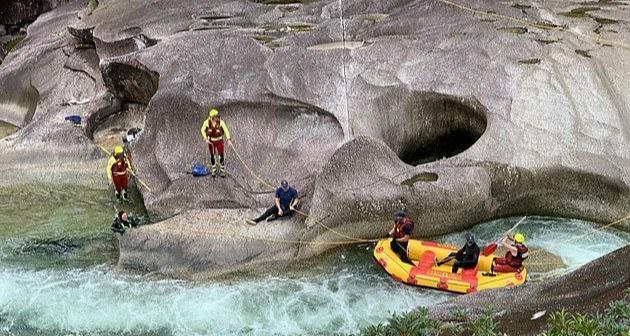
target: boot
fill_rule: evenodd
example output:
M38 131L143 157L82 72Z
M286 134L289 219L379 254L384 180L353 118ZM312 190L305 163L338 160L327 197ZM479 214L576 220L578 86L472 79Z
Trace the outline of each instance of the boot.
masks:
M220 177L226 177L225 169L223 165L221 164L219 167L219 173Z
M216 177L217 169L217 167L215 163L214 165L212 165L211 171L211 175L212 177Z
M121 193L121 201L127 202L129 201L127 197L127 190L125 189L123 189Z
M120 194L117 190L115 193L115 196L116 200L120 200Z

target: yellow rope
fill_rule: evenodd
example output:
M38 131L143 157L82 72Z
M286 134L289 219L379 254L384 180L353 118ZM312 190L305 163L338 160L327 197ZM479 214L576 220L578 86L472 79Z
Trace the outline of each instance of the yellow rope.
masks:
M274 189L274 186L270 184L256 174L244 161L230 140L229 144L238 159L248 171L248 172L258 180L265 185Z
M228 233L219 231L197 230L193 229L187 229L184 231L174 229L164 228L160 230L182 233L190 232L203 235L217 236L218 235L224 235L232 237L237 236L245 239L261 241L276 243L299 244L324 245L340 245L355 244L358 242L352 241L313 241L291 240L279 239L273 238L255 237L236 232L232 232Z
M584 38L598 43L613 45L630 51L630 46L621 42L603 39L598 36L595 38L561 26L558 26L535 23L528 20L516 18L511 16L484 11L465 6L450 0L436 0L439 2L466 11L476 14L483 15L520 23L532 27L548 30L556 30L562 32L568 32L580 38Z
M334 233L341 237L349 239L357 243L366 242L375 242L379 239L370 239L358 238L347 235L339 232L328 226L327 226L318 220L314 219L313 220L315 223L321 226L325 229ZM267 186L272 188L276 188L274 186L267 182L259 176L247 165L231 142L229 144L236 156L243 166L247 169L249 173L261 182ZM310 215L299 210L295 209L295 212L307 218L312 218Z
M151 189L137 176L133 170L129 167L128 169L130 172L136 179L140 184L150 192L151 192ZM96 146L100 148L102 151L106 153L108 157L111 156L111 153L106 149L100 145L96 144Z

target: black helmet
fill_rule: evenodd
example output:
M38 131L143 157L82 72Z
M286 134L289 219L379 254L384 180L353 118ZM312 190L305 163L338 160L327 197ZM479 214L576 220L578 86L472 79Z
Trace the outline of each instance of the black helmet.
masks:
M281 187L286 189L286 187L287 189L289 185L287 180L282 180L281 183Z
M475 237L473 233L468 233L467 236L467 243L471 244L474 243L475 243Z
M397 218L402 218L406 217L406 215L404 211L402 210L398 210L394 213L394 217Z

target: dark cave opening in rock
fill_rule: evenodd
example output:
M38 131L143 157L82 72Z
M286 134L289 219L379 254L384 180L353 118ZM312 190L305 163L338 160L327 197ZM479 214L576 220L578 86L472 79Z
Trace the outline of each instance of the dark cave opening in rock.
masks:
M412 165L417 165L438 160L445 158L454 156L462 152L474 144L480 136L466 129L454 129L452 130L447 130L442 134L432 140L431 142L416 146L412 144L399 154L399 157L405 162Z
M431 92L405 91L396 91L389 99L390 105L393 97L397 106L389 106L398 110L400 114L392 115L379 127L384 140L397 154L401 160L410 165L417 165L454 156L470 148L484 133L487 125L486 110L476 99L467 97L459 97ZM388 103L384 100L378 103Z

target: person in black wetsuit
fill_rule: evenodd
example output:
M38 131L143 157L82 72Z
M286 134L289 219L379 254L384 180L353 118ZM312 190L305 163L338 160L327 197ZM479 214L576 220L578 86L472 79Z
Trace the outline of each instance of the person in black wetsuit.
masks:
M459 268L469 269L473 269L476 267L480 253L480 247L476 244L474 235L472 233L468 233L467 237L467 241L465 245L458 251L450 254L446 258L442 260L437 262L438 267L439 266L453 259L455 259L452 269L452 273L457 273Z
M118 233L123 234L129 229L136 226L140 225L140 220L137 218L128 216L127 212L123 211L119 211L112 224L111 229L114 232Z

